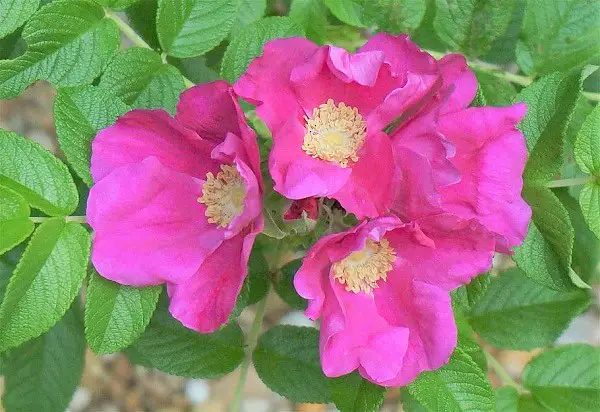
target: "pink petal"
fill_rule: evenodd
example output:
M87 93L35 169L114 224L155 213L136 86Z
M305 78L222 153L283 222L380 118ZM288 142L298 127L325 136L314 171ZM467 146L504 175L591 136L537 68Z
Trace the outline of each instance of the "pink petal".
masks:
M207 172L215 169L217 165L209 159L213 145L201 139L196 133L183 127L166 112L162 110L133 110L118 119L114 125L100 131L92 143L91 172L96 183L112 171L121 166L139 162L150 156L156 156L164 166L176 171L197 177L204 178Z
M183 282L167 284L170 298L170 313L186 327L202 333L209 333L213 332L226 323L233 309L247 273L248 259L256 236L263 227L257 227L252 230L247 230L226 241L207 258L193 276Z
M443 95L450 93L449 99L442 103L442 113L450 113L467 108L474 98L477 92L477 80L474 74L469 68L465 59L462 55L456 54L450 54L443 57L438 63L443 79L443 85L440 93Z
M329 67L336 76L346 83L355 82L364 86L373 86L377 80L377 76L382 63L384 56L381 51L361 52L353 54L348 53L345 49L333 46L329 46L329 58L327 62Z
M117 169L93 186L89 194L87 210L88 222L95 232L91 261L102 276L122 284L137 286L158 284L168 281L174 282L192 275L203 261L221 242L223 235L216 225L207 223L205 216L205 207L196 201L201 195L202 180L168 169L155 157L148 157L141 162L128 164Z

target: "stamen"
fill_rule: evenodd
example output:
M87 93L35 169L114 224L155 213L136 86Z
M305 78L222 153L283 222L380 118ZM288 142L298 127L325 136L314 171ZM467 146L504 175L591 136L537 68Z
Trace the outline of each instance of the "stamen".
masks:
M318 108L314 108L311 119L305 116L307 132L304 138L302 148L309 156L336 163L343 167L347 167L350 160L354 162L358 161L357 151L363 146L366 135L366 122L359 113L357 108L349 107L343 101L336 106L333 99L329 99L326 104L321 104Z
M231 165L221 165L221 170L215 178L213 172L208 172L206 176L206 181L202 187L202 195L197 201L207 206L205 214L209 223L213 223L223 227L227 227L233 219L242 213L246 194L246 189L243 180L235 166Z

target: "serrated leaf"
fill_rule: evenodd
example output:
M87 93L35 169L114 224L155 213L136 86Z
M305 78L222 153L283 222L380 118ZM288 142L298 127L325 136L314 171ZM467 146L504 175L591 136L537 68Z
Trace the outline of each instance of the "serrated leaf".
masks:
M483 349L476 340L475 333L469 324L465 315L460 312L455 312L455 320L457 327L457 346L474 361L481 370L485 372L487 371L487 361Z
M89 187L93 182L90 172L91 142L100 130L113 124L118 116L127 112L130 108L110 92L92 85L87 85L71 88L59 88L54 105L54 114L55 126L60 146L74 170Z
M45 334L17 348L10 351L4 361L5 379L5 386L2 401L7 412L28 412L32 411L55 412L63 412L68 406L72 396L79 384L84 366L85 342L79 306L79 302L75 302L60 321Z
M594 182L589 182L581 189L579 201L583 215L589 227L600 240L600 183Z
M7 188L0 186L0 232L2 235L0 238L0 255L7 251L26 239L33 230L34 226L33 222L29 219L30 211L29 207L24 198L17 193Z
M516 58L516 46L521 30L525 4L525 0L517 0L515 9L508 27L504 34L494 41L489 52L481 59L485 61L498 64L502 64L513 63Z
M594 175L600 176L600 106L596 106L586 118L581 127L577 135L574 147L574 156L577 163L583 172Z
M324 0L325 5L327 6L335 17L341 21L352 26L363 27L366 25L362 22L363 6L360 0Z
M451 293L453 304L458 306L462 311L469 311L485 293L487 288L490 285L491 277L487 272L474 278L471 282L456 289Z
M501 36L506 31L511 20L518 0L503 0L499 1L487 0L436 0L437 11L433 26L440 39L446 43L453 49L460 50L470 56L479 56L486 53L490 48L493 41Z
M289 17L304 29L307 38L318 44L323 44L325 40L327 23L327 11L322 0L293 0L292 4L290 8Z
M556 197L550 190L544 187L532 187L524 188L523 195L532 208L533 213L528 232L523 244L516 248L513 257L519 267L530 279L547 287L557 290L569 290L573 288L571 277L571 266L574 237L574 231L570 221L569 214Z
M148 324L156 307L162 288L158 286L139 288L121 285L106 279L93 271L90 277L86 296L85 315L85 331L88 344L98 354L114 353L123 350L134 342L141 334Z
M76 187L66 166L41 146L14 133L6 131L0 129L0 185L10 188L25 198L30 205L51 216L68 215L74 211L78 203L78 195Z
M164 297L159 300L159 304L148 326L138 340L126 351L134 357L136 362L148 367L152 367L174 375L207 379L219 377L232 371L240 364L244 356L244 340L242 331L236 323L231 323L212 334L201 334L186 328L168 313L166 293L162 293Z
M124 10L133 5L142 1L143 0L95 0L97 3L109 8L116 10Z
M493 106L509 106L513 100L516 94L516 89L512 84L489 73L484 71L474 70L479 84L479 90L483 95L487 104Z
M323 374L319 359L319 331L313 328L288 326L276 326L261 335L253 355L254 366L261 380L273 391L295 402L327 403L331 401L331 397L328 378Z
M284 265L273 280L275 290L280 297L293 308L304 310L307 306L307 301L298 294L295 289L293 283L294 276L302 264L302 259L296 259Z
M253 23L243 29L238 31L232 38L230 43L223 57L221 68L221 76L231 82L233 82L243 74L253 58L259 56L262 52L264 44L268 41L277 38L300 36L304 35L302 28L296 24L293 20L288 17L267 17Z
M227 37L231 30L236 17L237 7L237 0L159 0L157 16L157 33L162 48L168 55L182 58L199 56L216 47L221 41Z
M564 71L583 64L600 53L597 46L600 35L600 0L565 0L557 1L535 0L526 0L521 39L517 45L517 62L522 70L529 74L537 73L545 74L557 71Z
M80 225L57 218L45 221L35 231L23 255L10 280L0 308L0 352L19 345L48 331L65 313L76 296L86 275L91 245L90 234Z
M539 402L556 412L572 412L575 405L578 412L596 411L600 410L600 349L589 345L573 344L558 347L544 351L530 362L525 368L522 377L522 384L528 389Z
M169 64L163 63L160 56L152 50L141 48L130 48L118 54L107 67L100 80L99 87L109 91L134 108L163 108L174 113L180 93L185 89L183 78L179 71Z
M0 0L0 38L2 38L14 31L26 22L32 14L36 11L39 6L39 0Z
M439 411L454 412L463 412L470 411L477 412L494 411L494 395L490 384L486 376L469 355L457 347L447 365L435 371L423 372L413 383L408 386L408 390L427 411L435 412Z
M375 412L379 411L385 399L386 388L374 384L368 381L355 372L338 378L332 379L330 383L331 391L331 397L336 407L342 412Z
M586 291L578 290L567 292L555 291L530 280L519 269L511 269L494 278L485 294L477 303L469 314L470 324L483 338L495 347L505 349L527 350L552 344L568 326L573 318L585 310L590 304L590 299Z
M426 9L426 0L379 0L375 1L369 0L360 0L363 6L361 18L362 22L369 26L374 25L381 31L398 34L407 32L417 28L423 19Z
M0 61L0 98L5 99L16 96L36 80L47 80L56 86L72 86L90 83L101 71L116 52L120 41L118 29L114 22L105 18L102 7L88 0L57 0L39 9L25 25L22 35L27 43L26 53L12 60Z

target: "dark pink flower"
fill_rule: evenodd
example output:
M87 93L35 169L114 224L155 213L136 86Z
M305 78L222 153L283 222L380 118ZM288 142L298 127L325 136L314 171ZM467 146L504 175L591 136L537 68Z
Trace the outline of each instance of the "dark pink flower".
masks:
M119 118L114 125L101 131L93 141L91 169L95 184L90 191L87 213L89 223L95 231L91 261L101 275L118 283L135 286L166 284L171 299L170 312L186 326L200 332L212 332L228 320L247 272L247 264L254 239L263 227L261 209L262 185L256 136L248 126L231 88L223 81L193 87L181 95L175 119L163 110L134 110Z
M295 289L310 302L305 315L314 320L321 318L320 347L322 369L327 376L336 377L358 370L363 377L377 384L385 386L399 386L409 384L420 372L439 368L448 361L456 345L457 335L449 293L489 267L493 255L494 237L474 219L467 221L445 213L407 224L396 217L381 217L361 224L343 233L332 234L321 239L310 249L294 280Z

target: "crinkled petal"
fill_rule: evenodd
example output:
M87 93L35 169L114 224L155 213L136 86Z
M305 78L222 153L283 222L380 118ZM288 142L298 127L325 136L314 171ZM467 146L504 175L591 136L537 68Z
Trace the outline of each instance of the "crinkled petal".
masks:
M525 140L521 132L516 129L516 125L524 116L526 109L524 103L504 108L472 108L440 117L439 129L456 147L456 155L452 160L463 176L460 182L440 189L445 210L466 218L476 218L487 228L497 234L498 250L508 254L510 248L521 243L526 235L528 225L532 211L520 195L523 184L522 176L527 156Z
M230 239L223 242L202 264L196 273L187 280L177 283L168 283L167 288L170 299L169 309L172 315L186 327L202 333L212 333L226 323L233 309L247 273L249 256L256 236L261 229L260 227L247 230Z
M262 56L255 58L250 64L246 72L234 85L234 90L239 96L253 104L257 105L257 113L274 134L283 125L290 116L301 111L294 94L289 85L290 75L293 69L319 50L318 46L308 40L299 37L271 40L264 47Z
M92 143L91 172L96 183L101 179L120 166L139 162L150 156L157 157L163 165L173 170L193 176L203 178L208 171L212 171L218 166L209 158L213 145L202 139L194 132L182 126L166 112L162 110L133 110L118 118L114 125L100 131Z
M194 274L204 259L221 243L223 234L216 225L209 224L204 216L205 207L196 200L201 196L202 180L174 171L162 165L157 157L148 157L141 162L121 166L92 187L88 198L87 219L95 233L91 261L102 276L122 284L137 286L143 286L178 281Z
M473 100L477 92L477 80L474 74L469 68L463 55L456 54L450 54L445 56L438 62L441 74L443 78L443 85L440 91L441 95L450 95L442 102L441 113L449 113L458 111L467 108Z

